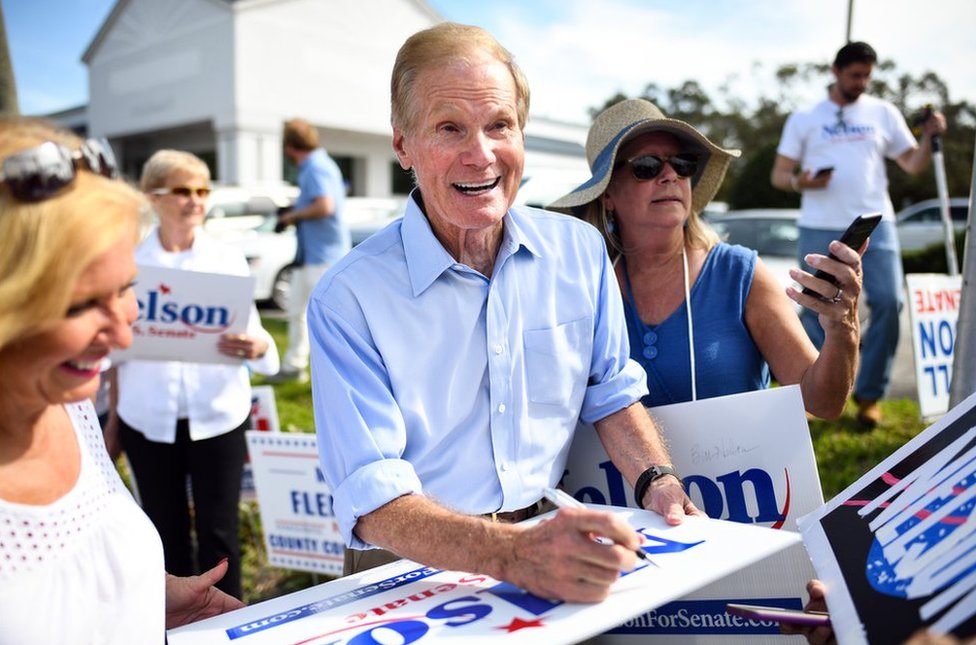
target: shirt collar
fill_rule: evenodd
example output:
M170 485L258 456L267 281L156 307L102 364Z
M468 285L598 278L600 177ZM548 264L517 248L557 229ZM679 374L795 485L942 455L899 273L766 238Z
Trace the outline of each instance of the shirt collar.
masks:
M444 272L455 266L456 262L435 236L429 222L418 204L419 190L415 188L408 199L401 229L406 265L414 296L418 296L424 291ZM496 261L496 269L521 248L538 257L538 243L531 234L535 229L516 208L510 208L504 217L503 238Z

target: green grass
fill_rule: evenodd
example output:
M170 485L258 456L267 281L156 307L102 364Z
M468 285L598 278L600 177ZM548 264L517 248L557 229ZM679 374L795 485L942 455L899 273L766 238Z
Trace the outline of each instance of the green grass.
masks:
M926 427L920 418L918 405L912 399L882 401L883 419L879 426L869 431L861 427L854 418L855 408L851 402L841 418L835 421L814 420L809 423L825 500L830 499ZM327 579L310 574L268 567L264 554L257 507L251 507L242 526L242 539L244 546L243 581L246 601L252 603L302 589ZM288 383L274 386L282 430L313 432L314 428L309 384ZM264 324L274 337L282 354L287 346L287 327L283 320L264 319ZM265 383L263 377L255 376L254 385Z

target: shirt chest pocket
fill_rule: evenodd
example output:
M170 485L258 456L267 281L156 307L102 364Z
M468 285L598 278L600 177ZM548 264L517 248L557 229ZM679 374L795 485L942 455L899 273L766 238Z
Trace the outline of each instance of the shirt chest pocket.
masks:
M531 403L551 405L572 405L580 402L587 383L592 351L592 318L586 317L550 328L523 331L526 369L526 390Z

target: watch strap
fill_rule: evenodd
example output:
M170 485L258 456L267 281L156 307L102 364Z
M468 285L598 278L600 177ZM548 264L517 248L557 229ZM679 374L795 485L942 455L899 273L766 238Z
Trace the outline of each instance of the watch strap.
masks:
M651 484L656 480L667 475L673 475L680 481L680 477L673 467L664 465L654 465L645 470L638 478L634 488L635 494L635 500L638 508L644 508L642 504L642 500Z

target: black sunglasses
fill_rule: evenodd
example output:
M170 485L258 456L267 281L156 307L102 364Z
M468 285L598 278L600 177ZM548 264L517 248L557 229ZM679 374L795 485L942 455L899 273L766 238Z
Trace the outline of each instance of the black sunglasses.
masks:
M87 139L76 152L63 145L49 141L37 146L9 156L3 161L0 182L5 183L17 199L24 202L38 202L52 197L72 183L80 166L96 174L113 179L118 177L118 166L113 152L106 139Z
M636 181L647 181L655 178L663 171L665 163L669 163L679 177L686 178L693 176L698 171L699 155L692 153L680 153L676 155L667 156L645 155L624 161L621 165L628 164Z

